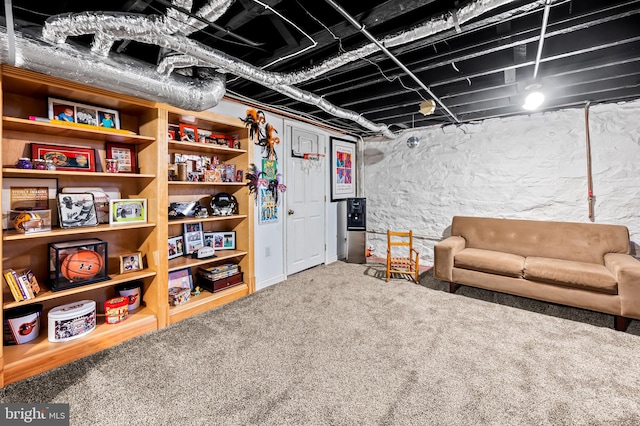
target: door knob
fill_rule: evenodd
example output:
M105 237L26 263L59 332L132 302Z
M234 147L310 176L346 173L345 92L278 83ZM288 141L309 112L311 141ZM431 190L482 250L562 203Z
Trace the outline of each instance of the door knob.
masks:
M294 210L290 209L288 211L288 215L293 215L295 213Z

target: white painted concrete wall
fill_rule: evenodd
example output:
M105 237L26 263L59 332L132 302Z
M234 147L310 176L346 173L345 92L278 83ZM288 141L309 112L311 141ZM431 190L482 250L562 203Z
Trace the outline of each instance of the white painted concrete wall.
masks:
M384 257L386 252L386 229L413 230L424 265L433 265L433 245L449 235L452 216L460 215L583 222L588 222L586 145L584 108L578 108L527 116L488 120L478 124L453 125L407 133L397 140L380 142L364 141L364 195L367 199L368 213L368 244L376 257ZM595 223L624 224L629 228L631 239L640 253L640 101L620 104L592 105L589 110L593 184L595 199ZM413 133L422 140L417 148L408 149L406 141Z

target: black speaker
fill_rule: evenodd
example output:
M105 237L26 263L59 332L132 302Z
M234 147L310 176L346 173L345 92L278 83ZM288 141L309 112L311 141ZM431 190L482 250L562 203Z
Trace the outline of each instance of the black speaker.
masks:
M347 198L347 230L366 230L366 198Z

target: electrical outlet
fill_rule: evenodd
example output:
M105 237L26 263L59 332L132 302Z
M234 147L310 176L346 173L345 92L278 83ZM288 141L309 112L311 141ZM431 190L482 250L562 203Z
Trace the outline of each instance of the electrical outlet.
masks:
M270 257L271 255L271 250L270 246L266 246L268 247L265 247L265 257Z

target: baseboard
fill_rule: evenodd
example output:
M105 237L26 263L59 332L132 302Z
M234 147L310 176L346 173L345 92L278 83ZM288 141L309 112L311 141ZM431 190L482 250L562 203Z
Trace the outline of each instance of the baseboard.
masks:
M270 286L286 280L286 276L283 274L271 278L267 280L256 282L256 291L257 291Z

